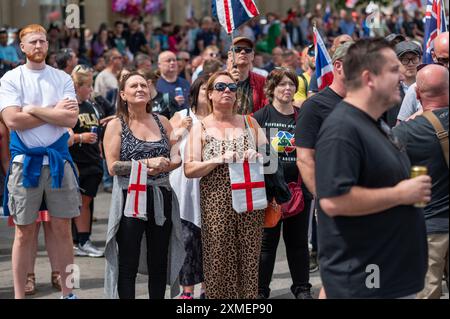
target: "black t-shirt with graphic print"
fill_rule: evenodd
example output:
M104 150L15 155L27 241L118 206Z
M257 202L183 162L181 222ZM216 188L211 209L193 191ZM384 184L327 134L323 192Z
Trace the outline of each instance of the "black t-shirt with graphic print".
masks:
M289 115L285 115L277 111L277 110L274 106L269 104L256 112L253 116L261 127L266 130L266 136L273 149L278 153L279 161L283 168L284 175L287 183L297 181L298 177L298 170L296 166L296 160L295 137L294 133L295 129L295 112Z
M76 163L81 174L93 174L102 172L102 161L100 154L99 144L98 141L94 144L82 143L83 144L76 143L69 149L74 162ZM73 130L75 134L79 134L87 132L91 132L91 128L95 127L99 128L99 116L94 107L89 101L83 101L79 106L79 114L77 123Z

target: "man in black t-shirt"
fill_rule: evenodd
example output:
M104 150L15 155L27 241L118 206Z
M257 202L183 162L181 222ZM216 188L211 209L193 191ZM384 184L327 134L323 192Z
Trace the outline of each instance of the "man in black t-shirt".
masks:
M344 60L347 93L346 97L327 118L321 128L316 145L316 187L319 200L318 228L319 257L322 282L328 298L410 298L423 289L427 263L427 251L425 225L422 209L413 207L416 202L429 202L431 193L431 179L428 175L410 179L410 163L406 153L392 135L386 123L379 120L383 113L400 99L398 85L402 78L399 62L394 51L384 39L365 39L357 42L350 47Z
M301 107L297 121L296 129L297 165L301 173L304 183L310 192L305 192L305 196L312 199L316 193L314 175L315 177L315 146L318 134L322 123L340 101L342 100L346 93L344 81L345 77L343 70L343 63L342 61L346 54L348 49L352 42L348 42L343 44L336 49L332 59L334 80L332 84L317 94L306 100ZM312 215L311 229L312 235L311 240L312 246L310 260L310 272L318 270L317 255L316 224L316 217Z
M442 290L442 278L446 268L448 274L449 228L449 187L448 180L449 176L448 165L445 161L442 148L433 125L424 116L419 116L414 119L406 122L402 122L394 128L393 132L405 146L412 165L426 166L433 182L431 201L424 209L427 233L429 256L428 262L429 266L425 282L425 288L417 297L423 299L440 299ZM428 65L419 71L417 78L417 96L421 103L425 112L430 111L434 113L448 136L449 92L449 72L445 67L438 65Z

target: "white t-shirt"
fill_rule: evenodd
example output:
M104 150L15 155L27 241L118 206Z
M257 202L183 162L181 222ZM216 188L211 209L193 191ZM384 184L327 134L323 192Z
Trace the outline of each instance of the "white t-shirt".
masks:
M119 88L119 84L117 78L110 71L105 69L101 72L98 75L95 80L94 90L95 94L103 96L105 98L107 98L107 95L110 90L117 89Z
M420 102L417 98L416 91L416 83L413 83L408 89L403 100L397 119L401 121L406 121L407 119L418 111L422 109L422 106Z
M64 99L76 100L76 96L73 82L70 76L63 71L59 70L47 65L43 70L31 70L27 66L22 65L6 73L0 80L0 113L6 108L12 106L23 107L29 105L45 107L53 107L59 102ZM29 148L46 147L57 141L63 134L67 132L67 128L50 124L45 124L35 128L22 131L16 131L23 143Z

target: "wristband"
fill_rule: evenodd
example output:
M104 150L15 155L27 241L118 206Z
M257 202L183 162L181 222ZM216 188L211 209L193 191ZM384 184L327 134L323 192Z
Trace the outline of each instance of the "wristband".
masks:
M79 146L82 146L83 141L82 134L79 134Z

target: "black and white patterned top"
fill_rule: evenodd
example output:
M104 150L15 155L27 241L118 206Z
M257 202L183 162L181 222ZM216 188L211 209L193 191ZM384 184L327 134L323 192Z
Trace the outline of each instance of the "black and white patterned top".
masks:
M122 126L121 143L120 156L120 161L131 161L132 159L136 160L160 157L170 158L170 146L166 131L156 114L152 114L159 127L162 137L160 141L152 142L141 140L135 137L124 120L120 117L120 121ZM163 173L156 176L148 176L153 180L167 177L169 173Z

